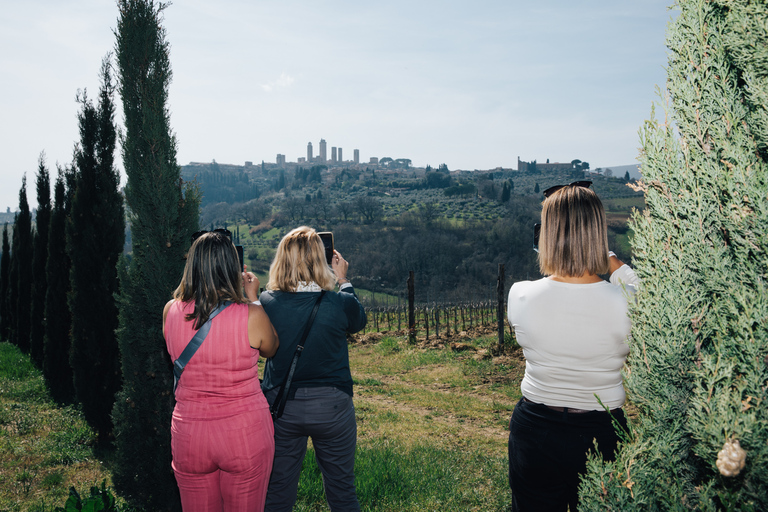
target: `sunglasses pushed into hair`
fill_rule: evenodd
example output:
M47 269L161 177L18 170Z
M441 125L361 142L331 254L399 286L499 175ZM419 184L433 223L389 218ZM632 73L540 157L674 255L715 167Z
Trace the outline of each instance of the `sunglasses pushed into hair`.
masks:
M205 230L197 231L191 235L191 241L193 242L200 237L205 234L210 232L214 233L218 233L222 234L232 240L232 236L231 232L227 229L222 228L218 228L211 231Z
M576 181L566 185L558 185L550 187L544 190L543 194L545 198L549 198L551 195L565 187L583 187L588 188L591 186L592 182L588 180L583 180L579 181Z
M221 234L225 236L233 243L232 234L230 230L223 228L218 228L211 231L205 230L197 231L191 235L191 242L193 242L199 238L203 235L207 233L217 233ZM241 269L244 268L244 249L242 245L235 245Z

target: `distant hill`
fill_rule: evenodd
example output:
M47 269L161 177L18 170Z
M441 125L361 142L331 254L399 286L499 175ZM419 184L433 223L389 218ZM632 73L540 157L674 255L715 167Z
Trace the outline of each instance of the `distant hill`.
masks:
M638 164L633 164L631 165L626 165L612 166L594 169L594 171L598 171L603 172L608 169L612 171L614 177L623 177L628 170L631 179L641 179L642 177L641 173L639 169Z
M13 223L15 218L16 212L0 212L0 225L6 223L12 224Z

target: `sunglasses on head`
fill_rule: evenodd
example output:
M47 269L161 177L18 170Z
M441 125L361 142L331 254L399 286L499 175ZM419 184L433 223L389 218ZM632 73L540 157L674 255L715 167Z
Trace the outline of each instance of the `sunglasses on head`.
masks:
M192 234L191 241L193 242L200 237L205 234L210 232L214 233L218 233L222 234L232 240L232 236L231 232L227 229L222 228L218 228L211 231L205 230L198 231Z
M556 192L566 187L582 187L589 188L593 182L586 180L581 181L576 181L566 185L558 185L547 188L543 192L544 197L547 198Z

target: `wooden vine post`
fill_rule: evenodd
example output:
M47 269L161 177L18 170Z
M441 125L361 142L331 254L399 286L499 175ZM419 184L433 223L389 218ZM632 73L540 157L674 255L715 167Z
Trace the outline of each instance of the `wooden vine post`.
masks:
M497 287L497 314L498 336L498 341L499 347L503 347L504 343L504 326L505 310L504 312L505 300L504 294L505 288L505 269L504 264L499 264Z
M414 306L414 271L409 271L409 276L407 281L408 295L408 314L409 336L409 343L415 343L416 339L416 324Z

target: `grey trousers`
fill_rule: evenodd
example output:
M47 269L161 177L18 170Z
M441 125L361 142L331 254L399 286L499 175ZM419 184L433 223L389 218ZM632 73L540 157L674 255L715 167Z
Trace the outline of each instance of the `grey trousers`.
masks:
M298 482L307 447L307 440L311 436L318 466L322 474L327 503L332 512L357 512L361 510L357 499L354 478L354 462L357 432L354 408L352 397L334 387L299 388L294 399L287 401L283 416L274 423L275 456L267 492L265 512L291 512L297 498ZM267 399L271 404L277 395L276 389L267 393Z

